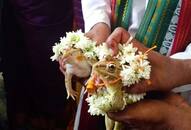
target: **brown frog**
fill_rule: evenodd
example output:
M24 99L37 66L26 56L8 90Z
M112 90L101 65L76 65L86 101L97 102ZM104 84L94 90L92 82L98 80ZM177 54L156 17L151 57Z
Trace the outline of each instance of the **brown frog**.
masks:
M75 100L75 99L77 96L77 92L73 90L72 85L72 76L74 75L81 78L84 78L89 76L91 72L91 66L87 59L86 58L83 54L83 52L79 49L69 48L71 49L66 50L66 53L61 57L60 64L66 70L60 70L64 73L65 77L65 85L67 92L67 98L71 97L70 96Z

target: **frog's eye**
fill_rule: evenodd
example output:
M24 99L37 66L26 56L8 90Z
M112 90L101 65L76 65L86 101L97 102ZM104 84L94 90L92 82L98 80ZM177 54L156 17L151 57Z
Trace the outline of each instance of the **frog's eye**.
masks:
M112 72L114 72L116 68L115 64L111 63L106 65L108 66L106 67L107 71Z

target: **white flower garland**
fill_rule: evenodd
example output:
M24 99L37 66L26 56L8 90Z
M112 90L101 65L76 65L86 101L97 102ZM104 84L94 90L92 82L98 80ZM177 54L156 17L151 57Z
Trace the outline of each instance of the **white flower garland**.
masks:
M148 60L147 54L144 54L136 49L138 48L133 47L133 44L119 44L119 52L116 58L118 58L122 67L122 70L120 74L124 86L130 86L133 84L137 83L142 79L150 79L151 66ZM112 54L112 50L111 49L107 47L106 43L96 46L96 42L93 41L86 37L81 31L82 30L77 30L79 31L66 33L66 37L61 38L60 43L56 43L54 47L53 45L53 50L54 54L51 58L54 62L54 60L58 60L60 56L64 55L68 49L73 48L80 48L85 56L88 58L100 60L104 59L107 55L111 55ZM96 93L87 98L87 102L88 102L90 107L88 111L89 111L91 115L103 115L108 111L113 109L109 107L115 99L112 98L117 96L113 95L109 95L108 92L102 89L98 89ZM123 95L123 98L119 101L118 102L122 104L121 109L123 109L125 105L130 104L128 103L136 102L142 99L144 99L143 98L145 94L138 94L140 95L134 94L127 94L121 90L120 95Z
M96 42L93 41L88 38L84 35L85 34L80 31L82 30L77 30L79 31L73 32L75 31L66 33L66 37L64 37L60 39L60 43L56 43L52 50L53 50L54 55L51 57L52 61L57 60L58 62L59 57L65 54L68 49L73 48L80 48L83 52L84 55L89 58L96 58L95 50L96 48Z

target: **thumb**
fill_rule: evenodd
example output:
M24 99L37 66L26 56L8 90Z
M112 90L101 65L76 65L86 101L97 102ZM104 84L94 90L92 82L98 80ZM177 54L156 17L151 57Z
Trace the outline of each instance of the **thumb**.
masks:
M130 35L126 30L120 27L119 27L117 28L113 31L113 32L108 38L106 41L107 45L113 50L113 53L115 56L118 52L118 44L120 43L124 43L129 39Z
M190 110L190 105L188 103L184 98L179 95L172 92L168 93L167 94L167 95L164 100L166 102L170 104L171 105L173 105L182 109L186 109L189 108Z
M113 56L117 55L118 51L118 46L119 42L118 42L114 39L110 39L106 41L106 42L108 46L108 47L112 49L112 54Z

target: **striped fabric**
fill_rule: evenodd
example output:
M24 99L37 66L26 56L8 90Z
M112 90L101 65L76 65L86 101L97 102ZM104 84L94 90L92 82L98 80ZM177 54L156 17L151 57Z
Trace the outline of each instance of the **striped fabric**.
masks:
M168 32L170 24L172 21L173 16L177 14L174 14L177 8L181 8L178 5L177 7L179 0L149 0L149 2L146 11L139 28L136 35L136 39L143 43L148 47L153 47L151 46L157 45L157 49L155 50L159 51ZM182 5L180 17L180 20L178 21L177 30L175 34L173 39L175 39L174 42L172 49L172 54L178 51L182 51L191 40L190 35L191 31L191 19L186 20L189 16L190 12L187 10L191 10L191 1L187 0L182 0ZM112 20L113 28L120 26L126 28L127 30L128 26L128 21L130 17L130 16L127 14L131 12L131 8L130 3L132 4L130 0L111 0L112 4L111 6L112 8ZM164 53L167 54L167 52Z
M111 8L112 6L112 12L111 16L112 22L112 27L113 29L119 26L121 26L127 29L129 25L129 18L131 14L132 6L132 4L133 0L112 0L111 3L112 3Z
M142 23L148 25L146 29L144 26L140 26L138 30L145 30L145 34L139 34L139 31L137 32L136 36L137 39L144 43L147 47L151 47L155 45L157 45L157 51L160 49L161 45L168 28L170 22L173 15L173 13L176 8L178 1L179 0L158 0L157 2L152 0L150 0L148 4L153 3L152 6L151 4L151 9L153 12L147 11L146 12L144 17L146 17L152 15L150 18L145 18L149 20L145 22L143 17ZM140 39L137 36L141 36L140 35L145 38L142 39ZM153 7L153 4L156 7L152 10ZM149 9L148 7L147 9Z
M163 55L169 56L172 48L175 36L178 23L180 11L182 2L182 0L179 0L179 2L175 11L174 12L173 16L170 23L168 27L168 29L166 33L160 49L159 52Z
M180 51L183 51L188 44L189 43L191 42L191 19L189 18L191 13L191 1L189 0L183 0L182 3L181 12L180 10L180 15L178 23L177 30L174 42L174 46L172 48L171 54L173 54Z

